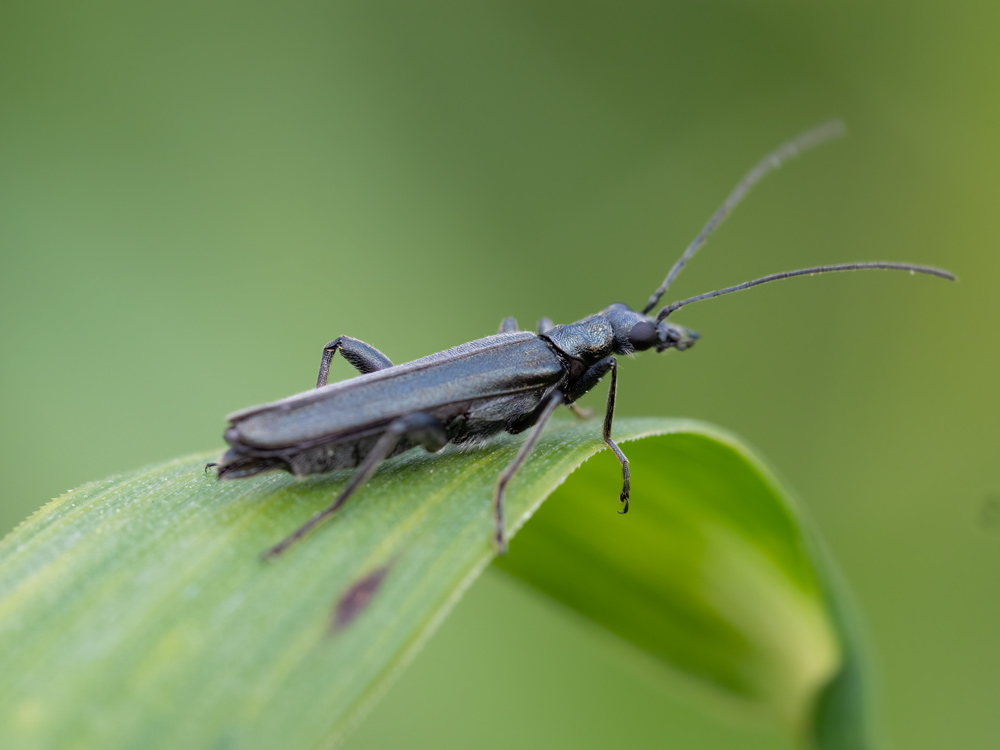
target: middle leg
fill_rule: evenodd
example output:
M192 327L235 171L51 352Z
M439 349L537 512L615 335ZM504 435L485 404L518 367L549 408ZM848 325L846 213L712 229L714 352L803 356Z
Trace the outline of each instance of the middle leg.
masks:
M505 317L501 322L497 333L500 334L519 331L519 327L516 318L512 317Z
M506 540L504 536L503 496L507 485L531 452L547 422L563 399L562 393L555 391L549 396L532 432L522 445L514 460L504 469L499 478L494 492L495 541L499 554L505 554L507 550Z

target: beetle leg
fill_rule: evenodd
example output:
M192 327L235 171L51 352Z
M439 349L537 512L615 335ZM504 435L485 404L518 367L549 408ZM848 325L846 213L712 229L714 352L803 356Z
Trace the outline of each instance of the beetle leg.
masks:
M630 486L630 471L628 459L611 437L611 433L615 402L617 381L617 360L611 356L611 379L606 410L603 424L602 435L604 442L612 449L622 466L623 480L623 486L620 496L620 502L624 504L620 514L626 514L629 508Z
M617 369L617 362L615 358L609 356L597 362L585 371L570 387L567 394L569 400L574 401L595 386L610 369L611 375L611 380L602 432L602 437L604 441L615 454L622 466L623 478L623 487L619 500L625 505L619 513L624 514L628 512L630 491L630 473L628 460L618 446L611 437L611 433L616 393Z
M391 367L392 363L387 357L374 347L360 340L347 336L341 336L325 345L323 352L316 387L321 387L327 384L330 366L335 352L339 350L344 358L360 372L364 374Z
M506 486L525 460L537 441L545 425L557 407L563 400L562 392L554 391L548 398L532 432L522 445L519 451L513 460L504 470L498 479L494 494L495 542L500 554L506 554L507 547L504 535L503 496Z
M539 320L537 326L537 331L540 335L546 333L554 327L554 323L551 319L546 317Z
M589 367L574 381L564 389L567 400L572 403L595 387L609 370L613 369L615 361L613 357L609 356L600 360Z
M378 467L393 451L401 439L405 437L431 451L440 450L447 442L447 436L443 424L435 418L423 413L415 413L397 419L390 424L369 452L352 477L348 484L328 507L315 514L312 518L283 540L263 553L261 559L274 559L339 509L348 498L368 480Z
M505 317L501 322L498 331L499 334L519 331L519 327L516 318L512 317Z

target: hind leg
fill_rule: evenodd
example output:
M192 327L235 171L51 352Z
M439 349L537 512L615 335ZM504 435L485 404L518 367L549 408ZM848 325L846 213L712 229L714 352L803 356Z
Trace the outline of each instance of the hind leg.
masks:
M365 374L394 366L392 362L382 353L374 347L360 340L347 336L341 336L325 345L323 352L316 387L321 387L327 384L330 366L335 352L340 351L342 356L361 373Z
M262 553L262 559L272 559L278 556L338 510L350 496L368 480L382 462L390 455L403 438L422 446L429 451L438 451L447 444L448 438L443 424L437 419L424 413L417 413L398 418L389 425L355 472L348 484L328 507L320 511L294 532L276 545Z

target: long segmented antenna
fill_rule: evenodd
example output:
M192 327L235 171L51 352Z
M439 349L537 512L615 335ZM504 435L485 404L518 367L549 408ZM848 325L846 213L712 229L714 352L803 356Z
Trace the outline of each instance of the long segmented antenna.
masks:
M669 304L660 310L656 319L661 321L678 309L691 303L743 290L766 283L792 277L833 272L872 269L897 270L926 274L954 281L956 276L940 268L901 263L885 262L861 262L819 266L773 274L722 289L702 294Z
M764 158L746 174L671 268L663 282L650 297L642 312L646 315L654 308L686 263L704 243L711 232L720 224L751 188L769 172L777 168L785 161L802 151L830 140L844 135L845 129L841 120L827 122L785 143Z

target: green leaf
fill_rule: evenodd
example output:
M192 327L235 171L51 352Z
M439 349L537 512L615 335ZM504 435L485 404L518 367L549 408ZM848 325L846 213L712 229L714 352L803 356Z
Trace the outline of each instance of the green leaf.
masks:
M496 477L517 451L519 440L506 437L488 449L430 455L416 451L389 462L333 519L274 563L262 564L257 555L329 503L350 472L298 480L281 473L222 483L202 471L207 455L186 458L81 487L48 504L0 543L0 740L5 747L226 748L315 747L340 739L414 654L493 556L490 500ZM502 567L631 642L702 692L776 721L804 742L825 748L867 747L857 654L826 564L776 481L737 440L713 427L687 420L619 420L614 431L633 461L633 512L616 517L620 471L612 455L601 455L578 471L514 543ZM547 429L534 454L510 485L507 511L513 533L584 460L602 449L598 424L556 421Z
M630 514L619 522L610 517L608 461L591 461L579 468L519 537L515 553L500 561L498 566L659 659L701 693L722 699L730 706L778 723L807 746L860 749L872 746L867 727L862 663L857 652L857 635L828 559L774 476L737 439L713 426L681 420L628 420L629 440L643 439L627 446L635 488Z

